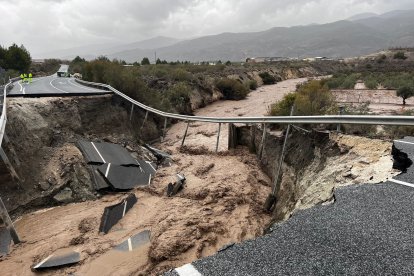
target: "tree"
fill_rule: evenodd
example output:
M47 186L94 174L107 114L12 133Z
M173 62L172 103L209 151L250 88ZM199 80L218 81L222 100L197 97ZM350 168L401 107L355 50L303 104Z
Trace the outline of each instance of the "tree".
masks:
M149 59L146 57L144 57L141 62L141 65L149 65L150 63Z
M86 60L85 59L80 57L81 56L76 56L72 61L72 63L76 63L85 62Z
M225 65L230 66L232 63L228 60L225 64Z
M17 70L21 72L28 71L31 64L31 58L30 53L26 50L24 46L22 44L19 48L16 44L13 44L13 45L9 47L6 53L5 58L5 69L13 69Z
M414 89L412 87L404 86L402 87L400 87L397 91L397 96L402 98L403 100L403 105L407 104L406 103L406 99L407 99L414 96Z
M163 62L158 58L157 57L156 64L161 64Z

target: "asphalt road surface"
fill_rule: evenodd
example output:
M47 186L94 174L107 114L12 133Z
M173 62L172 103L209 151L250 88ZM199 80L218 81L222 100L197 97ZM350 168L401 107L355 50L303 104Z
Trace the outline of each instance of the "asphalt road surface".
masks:
M90 94L109 93L109 91L102 90L85 86L80 84L76 82L74 78L58 77L55 73L55 75L33 79L32 83L23 83L20 81L14 83L14 88L7 94L10 96L34 96L63 95L67 95Z
M234 245L214 255L165 273L165 275L232 275L236 276L259 275L414 275L414 184L414 174L410 166L405 174L401 175L387 182L378 184L355 185L335 190L335 203L324 206L320 205L297 213L285 222L273 225L271 233L253 240ZM396 147L407 154L410 159L414 160L414 139L409 137L394 143Z

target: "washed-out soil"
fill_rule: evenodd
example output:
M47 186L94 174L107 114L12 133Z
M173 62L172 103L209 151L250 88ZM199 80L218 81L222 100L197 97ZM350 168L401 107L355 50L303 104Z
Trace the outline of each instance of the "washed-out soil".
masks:
M29 194L24 196L17 190L13 193L6 189L6 193L12 199L6 202L15 212L15 226L23 242L13 246L10 254L0 260L1 275L33 275L32 266L58 249L69 248L81 252L81 262L69 267L44 271L43 275L158 275L165 271L213 254L226 245L237 243L260 236L273 219L273 215L263 211L263 205L271 189L272 180L264 173L264 163L244 145L232 150L227 149L228 130L223 125L218 143L218 153L215 152L218 131L217 125L205 123L192 123L189 128L184 147L180 148L186 124L178 122L169 129L163 143L154 145L171 154L173 159L172 166L159 169L150 186L131 190L139 200L126 215L106 235L98 233L100 221L105 207L118 203L126 197L127 193L100 194L93 191L90 174L81 154L75 144L80 138L95 141L107 141L123 145L136 157L148 159L153 157L140 146L132 129L141 127L129 123L129 115L124 109L111 105L111 96L73 99L17 99L9 105L10 153L20 159L20 166L16 165L19 174L25 176L21 189ZM300 207L304 208L330 200L330 196L316 197L320 191L325 191L325 186L318 184L329 178L341 180L334 169L324 174L325 169L334 162L354 162L355 156L361 156L361 167L369 160L362 160L363 149L359 141L353 142L351 137L344 137L348 145L331 157L346 156L342 159L329 159L315 158L307 163L309 174L303 174L295 197L279 208L287 214ZM296 84L305 79L295 79L260 88L241 101L220 101L196 111L196 115L220 116L258 116L266 114L268 105L281 98L287 93L295 90ZM118 252L111 249L142 230L151 230L150 242L131 252ZM166 197L166 189L168 183L174 182L177 172L186 177L184 188L174 197ZM54 199L56 194L68 188L72 191L72 203L58 202ZM388 163L387 143L377 149L384 161ZM284 165L288 176L296 172L288 158ZM316 166L321 176L316 183L310 181L317 176L311 166ZM359 166L343 167L357 176ZM281 190L288 191L289 181L283 180ZM311 156L321 156L316 148ZM36 197L42 202L34 207ZM8 189L14 189L13 183L8 183ZM341 175L348 180L348 171ZM52 175L54 180L44 184ZM277 160L269 160L269 167ZM48 196L39 196L53 190ZM372 160L379 160L375 154ZM45 205L52 208L39 208Z

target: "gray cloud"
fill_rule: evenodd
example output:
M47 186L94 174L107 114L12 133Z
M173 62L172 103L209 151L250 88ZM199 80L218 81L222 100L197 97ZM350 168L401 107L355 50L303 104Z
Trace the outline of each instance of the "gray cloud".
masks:
M324 23L347 18L357 13L370 12L381 13L397 9L414 9L414 4L412 0L398 0L394 1L382 0L227 0L110 0L103 1L97 0L37 0L36 2L24 0L0 0L0 45L8 45L14 42L18 44L24 44L35 56L42 52L79 46L87 44L131 42L149 38L160 35L182 38L187 38L224 32L246 32L263 30L278 26L289 26L316 23Z

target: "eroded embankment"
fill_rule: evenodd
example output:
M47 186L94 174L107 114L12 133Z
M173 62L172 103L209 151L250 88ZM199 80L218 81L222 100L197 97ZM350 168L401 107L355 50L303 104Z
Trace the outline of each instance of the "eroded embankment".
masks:
M71 273L83 275L129 275L133 274L156 275L161 272L212 254L227 244L260 236L272 217L261 210L261 206L270 188L270 179L258 169L259 165L254 155L242 149L217 156L207 149L196 155L190 151L179 149L177 145L165 149L171 152L174 160L173 165L159 170L150 187L132 190L138 198L138 202L109 234L103 235L98 233L99 223L105 207L119 202L126 195L122 194L100 195L93 191L90 174L82 156L75 144L79 139L98 141L109 141L123 145L133 154L142 158L149 158L136 141L130 129L139 128L129 122L129 115L124 109L111 104L111 96L100 97L29 99L11 100L8 112L9 120L7 133L11 141L7 147L7 151L20 175L24 178L19 191L12 182L4 184L2 193L14 215L25 213L14 222L23 244L13 246L9 256L0 260L1 275L32 275L31 266L59 248L70 248L81 252L81 264L53 271L53 275L66 275ZM113 257L111 248L143 230L151 230L151 243L143 247L140 255L132 254ZM166 185L173 181L178 171L187 177L185 189L173 198L166 197ZM58 207L33 212L34 208L56 206ZM55 197L63 191L62 197Z
M368 183L380 183L400 172L393 168L393 160L392 143L387 141L320 131L305 132L297 128L293 128L288 140L283 166L283 173L277 195L278 200L272 216L275 221L288 218L294 211L309 208L318 204L334 201L334 189L339 186ZM279 160L284 138L280 133L267 134L262 155L261 164L265 172L274 179L276 162ZM253 131L249 128L243 127L238 129L238 138L240 143L248 146L258 153L261 145L262 131L254 127Z
M131 153L144 158L145 153L136 142L131 129L139 129L142 124L129 123L129 114L123 109L111 104L111 95L100 98L58 99L38 99L16 100L9 106L9 137L11 141L10 153L14 151L20 160L19 173L29 170L26 174L23 191L13 190L8 195L19 204L31 203L24 208L33 208L34 195L46 195L49 190L71 188L73 200L93 199L89 201L75 203L25 214L17 220L16 227L19 234L26 242L13 248L9 256L0 261L0 269L4 275L33 275L29 266L61 248L70 248L80 251L82 262L72 267L53 271L54 275L78 274L83 275L156 275L164 271L212 254L227 244L242 241L260 236L273 217L263 211L263 205L271 185L271 180L260 168L271 175L280 151L283 137L268 134L263 159L259 160L243 146L227 152L227 128L223 126L218 155L213 152L216 140L217 125L196 123L190 125L185 147L180 149L185 123L178 123L170 129L164 142L158 146L172 154L174 161L171 167L160 169L150 187L133 190L139 201L107 236L98 233L99 221L105 207L118 202L125 196L118 194L99 196L92 192L90 178L82 157L74 143L79 139L106 140L128 146ZM391 143L349 136L308 135L295 131L289 140L288 153L285 160L283 181L278 194L279 200L273 216L277 219L287 218L293 210L328 201L332 198L332 189L339 184L378 182L391 172ZM236 102L218 102L196 113L215 116L264 115L268 101L292 90L300 80L292 80L254 91L246 100ZM138 253L113 256L111 248L143 230L151 230L151 242ZM171 198L166 196L166 185L173 180L176 173L185 174L187 181L183 191ZM42 198L40 206L55 205L54 193ZM254 142L257 149L261 138L261 131L256 131ZM51 174L56 180L45 184ZM77 176L83 169L85 178ZM246 135L242 140L251 141ZM24 197L26 191L30 196Z

